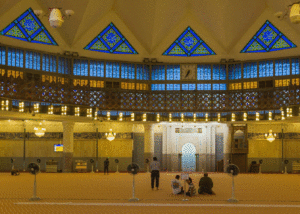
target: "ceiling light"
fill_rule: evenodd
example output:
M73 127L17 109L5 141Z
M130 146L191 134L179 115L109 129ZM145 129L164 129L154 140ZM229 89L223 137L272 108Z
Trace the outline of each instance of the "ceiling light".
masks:
M110 129L109 133L104 134L106 135L106 139L110 141L114 140L116 135L116 133L114 133L113 134L112 129Z
M60 9L61 8L49 8L49 13L44 15L44 16L48 16L49 21L50 25L52 28L56 28L61 27L61 26L64 21L64 19L67 19L74 14L74 11L72 10L65 10L65 13L63 14ZM43 12L42 10L34 10L35 15L40 16L44 13Z
M270 128L269 133L266 133L265 135L266 139L270 142L273 142L275 139L276 135L275 132L273 136L272 131Z
M35 135L39 137L41 137L45 135L46 130L47 129L42 127L42 122L41 124L40 122L39 127L34 127Z

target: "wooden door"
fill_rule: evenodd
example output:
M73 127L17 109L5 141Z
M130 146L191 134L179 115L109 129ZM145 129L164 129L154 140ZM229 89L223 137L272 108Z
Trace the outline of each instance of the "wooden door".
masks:
M231 163L236 165L238 166L241 173L243 173L247 172L247 154L232 154L232 156Z

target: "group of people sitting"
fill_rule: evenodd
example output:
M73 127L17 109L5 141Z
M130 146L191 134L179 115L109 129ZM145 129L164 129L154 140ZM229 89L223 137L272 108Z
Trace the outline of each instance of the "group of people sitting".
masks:
M208 177L208 173L204 173L204 177L201 178L199 182L199 186L198 193L201 194L215 194L212 190L213 184L212 179ZM184 192L183 188L180 182L180 176L178 175L177 174L174 180L172 180L171 188L172 187L173 194L177 195L178 194L183 194ZM186 193L187 196L192 196L196 194L196 189L191 178L189 177L190 178L184 181L187 182L188 186L188 190Z

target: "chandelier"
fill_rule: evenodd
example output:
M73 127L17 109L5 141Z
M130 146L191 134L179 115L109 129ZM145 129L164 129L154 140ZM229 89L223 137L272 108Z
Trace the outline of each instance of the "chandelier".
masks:
M35 135L39 137L41 137L45 135L46 129L47 128L43 128L41 125L43 124L41 123L40 122L39 127L34 127Z
M52 28L56 28L61 27L61 26L65 19L69 19L74 13L74 11L72 10L65 10L65 12L63 13L61 12L60 8L49 8L49 14L44 15L48 17L50 25ZM41 10L34 10L35 15L39 16L42 15L43 11Z
M109 133L104 134L106 135L106 139L110 141L114 140L116 135L116 133L113 133L111 128L109 131Z
M267 133L265 134L266 140L270 141L268 142L273 142L275 140L276 134L277 133L272 134L272 130L270 128L269 133Z
M287 6L287 7L284 12L281 11L277 12L274 14L277 18L282 20L283 19L288 16L289 16L290 20L290 22L296 24L300 23L300 2L296 2Z

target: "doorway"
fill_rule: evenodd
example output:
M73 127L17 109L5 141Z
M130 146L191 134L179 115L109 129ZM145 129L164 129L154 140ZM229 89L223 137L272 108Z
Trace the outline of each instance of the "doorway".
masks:
M181 164L181 168L183 172L195 172L196 170L196 158L195 153L196 155L196 149L194 145L190 143L187 143L183 145L182 149Z

